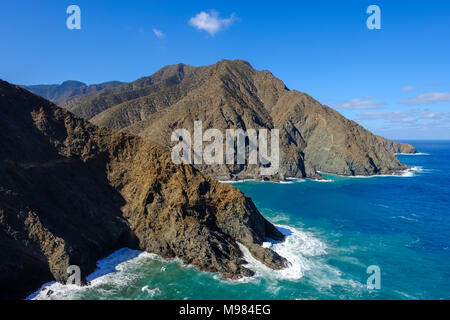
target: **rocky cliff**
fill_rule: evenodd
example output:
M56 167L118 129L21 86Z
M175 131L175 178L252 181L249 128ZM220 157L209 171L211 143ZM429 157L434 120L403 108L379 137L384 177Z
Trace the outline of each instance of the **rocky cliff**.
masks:
M417 153L417 151L415 147L407 143L399 143L382 137L378 137L379 140L382 145L390 152L395 154L398 153L405 153L412 154Z
M69 102L62 105L76 114L98 125L139 135L162 145L169 146L174 144L169 140L174 129L183 128L193 132L194 121L203 120L203 129L214 128L224 131L228 129L280 129L280 167L279 174L271 179L281 179L285 177L302 177L319 178L318 171L344 175L364 175L393 174L406 168L394 155L394 152L416 152L412 146L391 141L374 135L353 121L347 119L334 110L321 104L305 93L287 89L281 80L277 79L268 71L255 71L248 62L238 60L232 61L224 60L214 65L202 67L193 67L180 64L166 67L151 76L107 90L99 92L86 99L79 99L76 104ZM197 165L198 170L219 179L259 178L259 166L225 166L211 166Z
M97 127L44 99L16 86L0 80L0 299L23 298L43 283L55 279L64 283L67 277L66 270L69 265L79 265L84 277L94 270L97 260L122 247L127 247L144 250L170 258L175 257L202 270L220 273L223 277L236 278L253 275L245 267L237 241L247 246L254 257L271 268L278 269L285 267L286 260L274 252L261 246L266 237L281 241L285 237L260 214L251 200L234 187L217 183L189 165L176 166L172 163L168 150L142 138Z

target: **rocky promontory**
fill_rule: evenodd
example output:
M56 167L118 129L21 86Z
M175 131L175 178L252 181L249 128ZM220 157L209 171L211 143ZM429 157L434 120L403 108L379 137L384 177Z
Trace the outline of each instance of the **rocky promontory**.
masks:
M95 269L97 261L120 248L127 247L143 250L169 258L177 257L201 270L221 273L222 277L235 278L252 275L252 271L246 268L237 242L245 245L256 259L274 269L282 269L288 261L261 245L266 238L282 241L285 237L260 214L251 199L232 186L221 184L188 165L177 166L172 163L169 150L154 143L132 135L97 127L44 99L16 86L0 80L0 299L23 298L45 282L53 280L64 282L68 276L66 270L69 265L79 265L84 277Z

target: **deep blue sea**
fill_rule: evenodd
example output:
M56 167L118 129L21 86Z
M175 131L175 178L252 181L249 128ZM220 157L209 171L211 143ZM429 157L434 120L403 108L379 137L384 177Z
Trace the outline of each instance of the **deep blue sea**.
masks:
M124 249L99 262L99 269L91 276L92 286L81 288L52 284L53 299L450 299L450 142L434 141L409 141L423 154L417 155L397 155L403 162L416 168L414 172L401 177L391 177L347 178L327 175L327 182L297 180L290 183L250 182L238 183L234 185L251 197L265 217L277 225L288 236L286 242L281 244L267 244L291 262L291 267L282 271L271 271L247 256L249 267L257 272L254 278L238 281L223 280L216 274L200 272L175 260L167 261L150 254ZM367 284L367 266L377 265L380 270L380 289L368 289ZM47 298L44 293L35 298Z

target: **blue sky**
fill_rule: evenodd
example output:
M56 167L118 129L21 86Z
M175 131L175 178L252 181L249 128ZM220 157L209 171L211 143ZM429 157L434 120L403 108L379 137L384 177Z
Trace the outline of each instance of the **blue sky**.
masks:
M65 80L79 80L90 84L113 80L130 81L151 74L165 65L181 62L195 66L212 64L222 59L243 59L249 61L257 70L268 69L289 87L309 94L324 104L334 107L345 116L358 122L375 133L394 139L450 139L450 1L274 1L129 1L77 0L33 1L2 1L0 8L0 78L19 84L59 83ZM81 8L81 30L68 30L66 26L66 8L74 3ZM377 4L381 10L381 30L369 30L366 26L367 6Z

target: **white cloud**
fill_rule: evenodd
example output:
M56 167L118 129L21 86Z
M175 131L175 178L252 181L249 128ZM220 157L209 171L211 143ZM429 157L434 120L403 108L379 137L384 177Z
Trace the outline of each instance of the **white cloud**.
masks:
M389 112L368 112L361 114L358 115L358 120L388 120L395 123L409 123L416 122L417 118L415 114L409 111L393 111Z
M446 112L433 112L426 110L416 110L380 112L367 112L357 115L357 121L368 121L381 120L387 123L386 124L410 127L412 126L419 127L425 125L448 126L448 122L447 119L450 115L450 113Z
M153 32L156 37L161 39L165 37L164 33L160 30L154 28L153 31Z
M414 86L410 85L402 87L402 91L407 92L414 90Z
M357 98L340 103L338 103L333 106L334 108L345 109L361 110L366 109L374 109L379 107L385 105L385 103L380 101L374 100L365 100Z
M212 36L213 36L218 32L224 28L232 24L236 19L233 13L229 18L221 19L218 12L214 10L210 10L208 13L203 11L199 13L193 17L189 20L189 24L194 27L200 30L203 30L207 32Z
M431 93L428 93L422 94L414 98L401 101L402 104L409 105L431 104L435 103L444 102L450 101L450 92L435 92Z
M445 115L445 113L443 112L431 112L427 110L426 111L422 111L420 114L421 117L425 119L442 119Z

